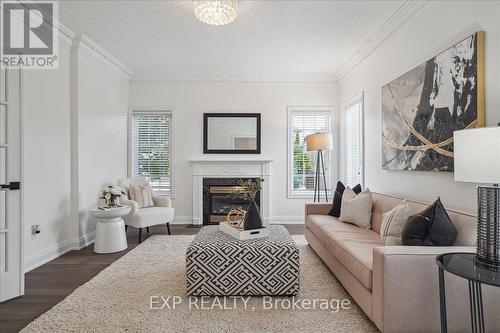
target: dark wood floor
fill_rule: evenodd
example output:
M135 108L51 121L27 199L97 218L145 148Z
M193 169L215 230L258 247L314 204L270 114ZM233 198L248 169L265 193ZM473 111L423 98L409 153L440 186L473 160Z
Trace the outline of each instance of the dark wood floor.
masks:
M18 332L30 322L48 310L63 299L77 288L91 279L106 267L138 245L138 233L136 229L128 228L128 249L119 253L107 254L93 254L93 244L79 251L71 251L60 257L26 274L25 279L25 295L20 297L0 304L0 332L4 333L13 332ZM186 225L171 225L172 234L183 235L195 234L200 230ZM166 234L166 227L156 226L151 228L149 235L143 233L143 240L151 235L160 234ZM304 230L302 225L286 225L291 234L303 234Z

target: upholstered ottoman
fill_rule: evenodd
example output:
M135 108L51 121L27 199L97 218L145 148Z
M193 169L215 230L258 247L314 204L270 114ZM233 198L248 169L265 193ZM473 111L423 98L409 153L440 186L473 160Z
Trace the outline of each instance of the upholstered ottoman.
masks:
M270 226L270 236L265 238L241 241L235 239L219 230L218 226L206 226L201 229L199 233L188 247L186 254L187 294L191 296L225 296L248 295L296 295L299 290L299 250L286 229L282 226Z

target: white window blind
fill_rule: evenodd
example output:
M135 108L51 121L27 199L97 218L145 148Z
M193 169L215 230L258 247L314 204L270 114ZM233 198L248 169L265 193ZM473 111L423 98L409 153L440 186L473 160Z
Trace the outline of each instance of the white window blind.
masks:
M355 98L346 104L345 111L345 184L352 187L358 184L363 184L363 136L363 112L362 108L363 106L362 95Z
M289 178L288 197L312 198L314 191L314 184L316 165L317 152L313 151L309 152L306 150L305 137L310 134L319 133L331 133L331 110L327 110L315 107L307 108L298 108L294 107L289 109L289 120L288 139L289 151L288 162ZM327 191L330 196L331 188L332 162L332 151L323 151L325 170ZM322 180L319 188L324 192L324 185Z
M162 195L172 195L173 191L173 165L172 161L173 149L173 132L172 111L133 111L132 116L132 150L131 154L132 160L132 175L145 177L150 183L155 194Z

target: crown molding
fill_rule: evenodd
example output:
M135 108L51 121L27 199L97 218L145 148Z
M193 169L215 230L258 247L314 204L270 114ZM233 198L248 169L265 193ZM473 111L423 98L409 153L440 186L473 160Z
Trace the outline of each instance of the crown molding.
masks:
M180 75L176 76L164 75L156 75L152 76L144 75L135 75L131 77L131 81L136 82L156 81L157 82L212 82L236 82L259 83L303 83L307 82L328 83L333 83L337 81L335 75L302 75L298 74L282 75L227 75L222 74L218 75Z
M87 36L83 34L76 34L73 40L73 44L72 51L77 53L80 49L85 50L87 54L105 62L106 63L111 65L120 72L130 79L133 74L131 70L116 58L102 48L94 41ZM85 48L81 48L82 45Z
M402 4L393 11L382 21L373 28L370 31L350 52L347 61L336 70L335 74L338 80L342 81L365 59L379 46L389 37L398 30L428 4L430 0L412 1L414 0L404 0Z

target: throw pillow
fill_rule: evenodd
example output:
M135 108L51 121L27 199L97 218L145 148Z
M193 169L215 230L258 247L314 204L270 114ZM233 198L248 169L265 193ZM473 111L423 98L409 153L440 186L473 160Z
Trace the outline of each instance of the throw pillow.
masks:
M341 213L339 221L344 222L351 223L365 229L371 229L372 204L372 197L371 192L367 189L361 193L357 194L351 189L347 187L344 192L342 199Z
M381 240L385 246L402 246L402 234L408 220L412 213L410 207L404 200L390 211L386 212L383 216L380 232L380 236Z
M130 199L137 202L139 208L145 208L154 206L154 203L152 199L152 194L151 190L148 186L144 186L132 185L129 188L129 193Z
M433 203L433 204L420 213L409 217L408 221L403 232L403 236L402 241L403 245L418 246L449 246L453 244L457 235L457 231L450 219L446 211L439 198Z
M344 192L345 188L344 184L342 182L338 181L334 195L332 206L331 211L330 209L329 215L339 218L341 213L342 196ZM360 183L352 189L356 194L358 194L362 191Z

